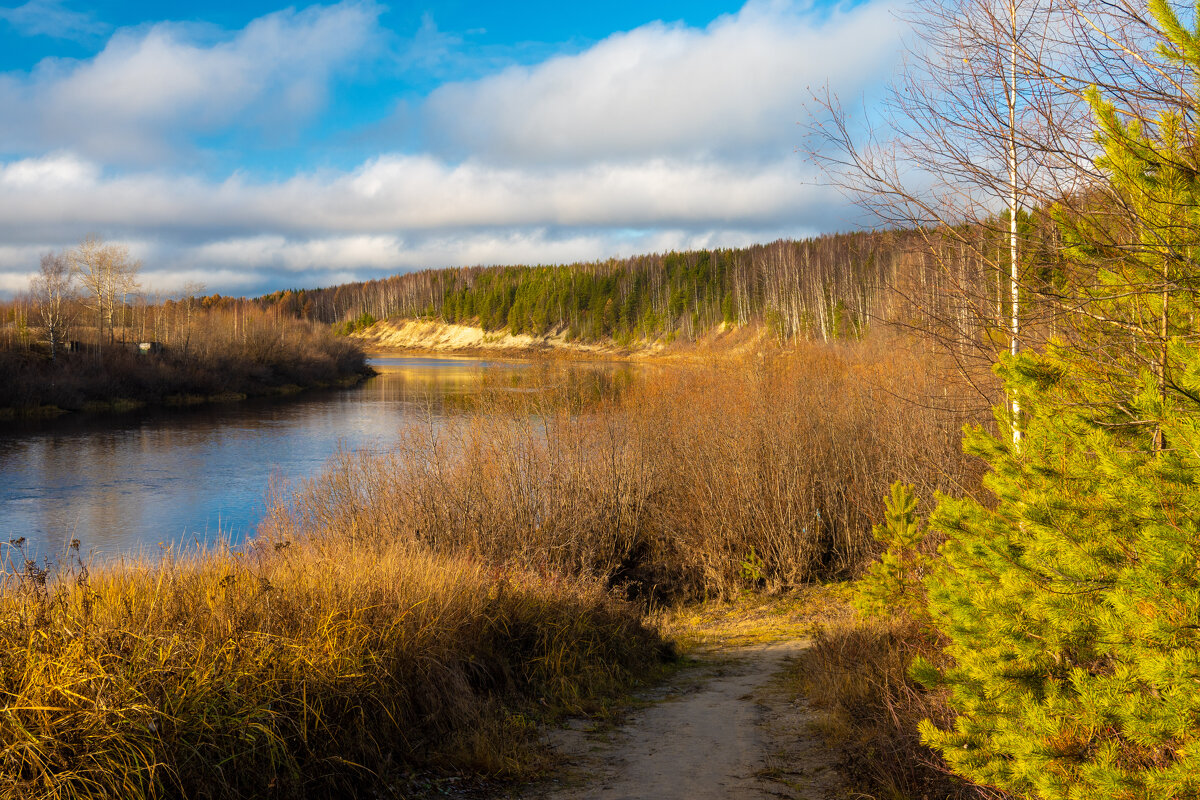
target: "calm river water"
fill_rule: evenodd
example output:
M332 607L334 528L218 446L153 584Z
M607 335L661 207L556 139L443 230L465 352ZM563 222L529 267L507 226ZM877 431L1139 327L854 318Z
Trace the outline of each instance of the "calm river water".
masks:
M387 446L403 425L430 411L438 415L475 390L486 371L498 372L524 390L552 375L574 377L614 369L613 365L536 366L527 362L491 362L467 359L390 357L371 360L380 374L351 390L315 392L284 401L253 401L170 412L161 411L102 417L72 417L0 430L0 543L25 536L29 551L43 556L62 552L73 537L81 540L84 552L94 552L98 557L227 539L237 542L251 533L265 510L265 500L272 482L316 475L336 449Z

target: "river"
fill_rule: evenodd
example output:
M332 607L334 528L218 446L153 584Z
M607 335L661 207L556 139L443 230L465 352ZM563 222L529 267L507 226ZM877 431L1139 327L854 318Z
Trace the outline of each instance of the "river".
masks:
M483 376L489 373L525 392L552 373L576 378L620 368L602 364L536 366L529 362L387 356L370 362L380 373L352 389L309 392L287 400L257 400L179 410L162 410L103 416L79 415L0 428L0 544L24 537L23 552L41 557L62 553L72 539L80 539L83 551L97 558L228 540L237 543L251 533L262 516L271 486L316 475L337 450L385 447L403 426L432 413L436 420L477 390Z

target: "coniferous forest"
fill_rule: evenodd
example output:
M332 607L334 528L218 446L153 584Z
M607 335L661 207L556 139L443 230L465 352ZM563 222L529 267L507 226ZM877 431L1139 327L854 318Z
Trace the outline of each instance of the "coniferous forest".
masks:
M259 303L350 330L371 321L395 317L433 319L517 334L565 333L570 339L631 341L672 336L696 337L719 326L766 325L783 340L830 340L860 338L872 318L899 318L920 300L924 308L951 306L969 282L972 291L997 294L996 265L989 258L964 259L953 275L939 268L939 260L952 257L949 250L929 248L924 236L903 232L837 234L804 240L786 240L745 248L672 252L574 265L488 267L430 270L324 289L284 291L258 298ZM995 251L979 243L979 252ZM981 229L975 238L989 236Z

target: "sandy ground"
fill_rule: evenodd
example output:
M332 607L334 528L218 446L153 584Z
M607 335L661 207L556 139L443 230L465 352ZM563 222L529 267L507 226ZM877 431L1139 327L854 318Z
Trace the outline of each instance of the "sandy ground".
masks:
M544 356L633 360L688 359L714 355L731 356L757 352L765 347L778 347L760 325L728 330L721 326L695 342L678 342L670 346L661 341L638 343L628 348L609 342L590 343L570 341L562 331L544 336L515 335L499 332L488 333L477 327L451 324L435 321L404 319L383 320L353 335L368 352L389 353L441 353L468 356L492 356L503 355L514 357Z
M590 344L568 341L563 334L538 337L497 332L488 333L476 327L417 320L385 320L352 335L362 342L367 349L457 353L468 354L491 353L530 354L558 352L564 354L575 353L580 355L607 356L626 352L613 345ZM653 353L662 348L658 345L639 349L644 353Z
M810 728L812 715L803 704L794 702L775 678L806 645L804 641L753 645L701 655L699 666L685 671L645 700L650 704L614 729L579 724L551 732L549 741L564 769L525 796L530 800L754 800L779 797L812 800L843 797L844 792L830 754Z

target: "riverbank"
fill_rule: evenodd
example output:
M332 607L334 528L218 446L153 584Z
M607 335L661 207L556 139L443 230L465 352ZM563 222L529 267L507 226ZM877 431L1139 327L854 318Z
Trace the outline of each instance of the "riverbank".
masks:
M763 326L719 327L695 340L671 339L590 342L570 339L564 330L540 336L525 334L514 335L506 331L486 331L481 327L446 323L441 321L396 318L377 322L350 334L367 352L383 354L423 354L483 357L625 360L685 360L713 355L736 357L763 350L779 350L778 343Z
M410 542L372 547L345 537L336 541L274 540L243 551L217 550L182 559L171 556L88 568L77 561L52 575L32 561L0 582L0 797L247 797L304 798L377 796L375 790L401 791L414 770L496 777L518 777L534 766L537 725L566 712L589 712L653 675L670 652L632 606L615 600L597 581L539 573L431 551ZM7 546L6 561L20 565L20 543Z
M45 572L23 542L6 551L14 572L0 592L0 725L0 795L72 796L361 797L408 793L413 774L522 777L546 762L533 746L540 726L567 711L596 711L661 672L665 639L695 647L706 634L704 620L663 627L646 610L689 600L786 591L819 580L854 574L873 553L870 526L886 481L901 473L931 492L973 479L953 447L962 419L898 401L896 392L922 378L922 364L893 349L809 347L788 354L657 371L597 399L590 383L556 382L537 392L513 391L506 380L475 392L470 406L431 425L432 416L402 428L394 446L342 450L320 477L273 495L253 543L243 549ZM758 623L735 634L747 642L766 635ZM721 696L741 698L732 684Z
M270 348L255 348L239 342L215 347L201 341L188 348L167 348L146 355L120 346L89 352L60 353L55 360L36 350L0 352L0 372L7 378L0 387L0 422L51 418L70 413L118 413L144 408L172 408L230 402L259 397L288 396L312 389L353 386L372 373L358 344L306 325L297 335L276 341Z
M72 414L121 414L149 408L169 409L188 408L207 405L217 405L271 397L290 397L311 391L352 388L375 373L365 367L363 371L333 381L318 381L307 385L287 384L266 387L252 393L226 391L208 395L185 393L163 396L159 402L150 402L123 397L89 400L75 408L63 408L53 405L41 405L10 407L0 407L0 423L53 419Z

